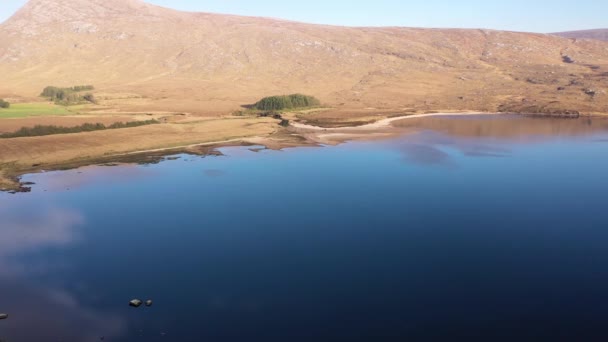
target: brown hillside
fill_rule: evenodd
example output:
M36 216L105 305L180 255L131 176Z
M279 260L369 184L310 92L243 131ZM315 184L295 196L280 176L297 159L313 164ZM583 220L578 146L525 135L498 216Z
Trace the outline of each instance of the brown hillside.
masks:
M150 109L208 113L232 110L267 95L300 92L318 96L324 103L341 108L362 108L432 110L444 109L493 111L498 110L545 111L571 109L586 112L608 112L608 43L588 40L575 41L549 35L480 30L389 28L356 28L314 25L271 19L200 13L181 12L150 5L138 0L32 0L10 19L0 26L0 93L34 97L46 85L94 84L100 92L136 94L148 100L129 104L134 109ZM569 56L575 63L565 63L564 56Z
M608 29L598 29L594 30L587 30L577 31L565 32L555 33L555 35L567 38L576 39L593 39L605 41L608 41Z

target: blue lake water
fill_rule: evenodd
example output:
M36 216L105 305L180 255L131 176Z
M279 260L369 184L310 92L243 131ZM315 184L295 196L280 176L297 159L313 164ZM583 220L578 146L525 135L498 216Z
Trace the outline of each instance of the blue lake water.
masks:
M221 148L225 156L203 157L184 155L157 164L96 167L28 175L22 180L35 182L31 194L0 194L0 313L9 313L9 319L0 321L0 341L172 341L557 341L608 341L608 121L603 119L535 120L507 117L502 118L476 117L419 120L416 131L385 140L350 142L338 146L254 152L246 147ZM155 300L153 307L130 308L127 303L134 298Z

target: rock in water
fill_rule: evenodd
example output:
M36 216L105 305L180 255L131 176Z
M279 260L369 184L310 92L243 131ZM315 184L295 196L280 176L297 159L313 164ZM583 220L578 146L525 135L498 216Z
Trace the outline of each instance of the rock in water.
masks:
M0 313L0 320L3 320L8 318L8 314L4 314Z
M151 300L147 300L145 303L145 304L147 307L151 307L153 305L153 301Z
M142 301L138 299L134 299L130 301L129 304L132 307L138 308L139 307L142 305Z

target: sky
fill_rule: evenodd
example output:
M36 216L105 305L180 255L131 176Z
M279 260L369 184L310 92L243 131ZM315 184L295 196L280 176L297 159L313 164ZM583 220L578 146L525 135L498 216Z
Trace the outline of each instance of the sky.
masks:
M480 28L547 33L554 32L608 27L608 0L416 0L307 0L303 1L279 0L147 0L147 2L163 6L182 10L271 17L312 23L353 26L389 26L455 28ZM0 0L0 23L10 16L28 0Z

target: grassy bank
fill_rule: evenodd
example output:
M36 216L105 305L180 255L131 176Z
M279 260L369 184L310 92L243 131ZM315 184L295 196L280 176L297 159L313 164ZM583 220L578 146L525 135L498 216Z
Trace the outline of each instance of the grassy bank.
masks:
M18 104L11 104L10 108L0 109L0 118L20 118L33 116L56 115L68 115L74 113L69 110L66 107L48 103L20 103Z

